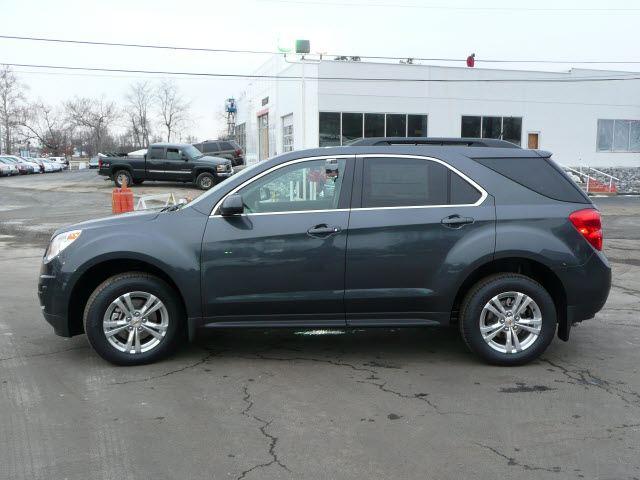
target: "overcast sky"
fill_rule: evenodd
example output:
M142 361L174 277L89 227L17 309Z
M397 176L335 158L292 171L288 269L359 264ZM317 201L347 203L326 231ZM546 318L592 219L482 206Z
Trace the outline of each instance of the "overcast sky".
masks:
M271 50L290 45L295 38L310 39L312 51L363 55L383 55L417 57L453 57L463 59L474 51L479 58L638 61L637 33L640 16L640 2L629 0L539 0L533 3L508 0L213 0L206 1L126 0L93 1L34 0L0 0L0 34L114 42L160 44L194 47ZM227 73L251 73L266 59L264 55L158 51L143 49L52 44L0 39L0 63L44 64L115 68ZM121 103L129 84L142 78L157 79L151 76L93 74L53 74L29 68L16 68L22 81L30 87L29 96L55 104L73 96L105 96ZM176 79L180 89L192 102L193 125L190 131L201 139L214 137L221 126L217 117L227 97L238 95L245 81L236 79ZM522 65L512 68L567 70L572 65ZM603 65L595 68L639 71L640 65ZM602 8L627 10L597 11Z

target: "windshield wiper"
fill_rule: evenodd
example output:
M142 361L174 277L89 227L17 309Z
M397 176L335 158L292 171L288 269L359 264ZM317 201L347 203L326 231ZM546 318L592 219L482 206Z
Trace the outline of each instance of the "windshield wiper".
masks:
M181 208L184 204L178 203L178 204L166 206L161 209L160 212L171 211L175 211Z

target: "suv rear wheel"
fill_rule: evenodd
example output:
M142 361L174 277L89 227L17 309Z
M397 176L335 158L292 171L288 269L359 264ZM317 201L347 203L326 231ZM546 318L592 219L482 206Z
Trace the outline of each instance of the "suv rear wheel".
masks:
M488 277L479 282L469 291L464 300L460 312L460 331L467 346L489 363L506 366L524 364L540 356L546 349L552 340L556 330L557 316L553 300L547 291L538 283L530 278L520 274L506 273Z
M87 302L84 313L84 326L89 342L101 357L110 362L119 365L136 365L154 362L170 354L176 347L181 337L183 314L181 305L174 290L161 279L143 272L130 272L109 278L96 288Z
M128 170L119 170L114 173L113 178L115 184L117 188L121 188L125 180L128 187L130 187L133 183L132 176Z

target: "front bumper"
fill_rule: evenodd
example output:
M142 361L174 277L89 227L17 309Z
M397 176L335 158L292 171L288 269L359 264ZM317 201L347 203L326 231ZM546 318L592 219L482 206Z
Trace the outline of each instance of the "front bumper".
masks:
M38 296L43 315L46 321L54 327L54 332L58 335L66 337L72 336L70 330L67 315L67 303L60 279L60 266L57 259L54 259L47 264L42 263L38 284Z

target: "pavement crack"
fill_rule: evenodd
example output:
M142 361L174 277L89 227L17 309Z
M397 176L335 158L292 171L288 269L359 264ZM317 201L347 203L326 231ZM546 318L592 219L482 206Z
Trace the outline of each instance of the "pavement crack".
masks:
M203 364L218 353L214 352L209 352L206 356L199 360L195 362L173 370L157 375L153 375L137 379L123 380L110 383L110 385L119 385L135 383L141 383L157 379L162 378L194 368Z
M507 465L510 466L519 467L526 471L544 471L554 473L561 473L561 467L550 467L534 466L529 464L523 463L501 452L497 449L493 447L479 443L475 444L479 446L494 453L496 455L506 460L507 460Z
M50 356L71 351L84 349L88 349L89 347L85 345L81 346L77 346L58 350L50 352L43 352L31 354L22 355L18 355L7 357L0 358L0 361L6 361L16 359L30 358L46 356Z
M586 387L584 388L594 387L602 390L612 395L617 397L626 404L636 406L640 406L640 393L632 390L626 390L609 381L594 375L589 369L581 368L570 369L560 364L547 359L540 358L540 361L558 369L562 374L574 383Z
M240 357L242 358L253 359L258 358L262 360L281 361L304 361L320 363L341 367L345 367L357 372L369 374L369 376L361 380L356 380L357 383L373 385L384 392L406 400L417 400L425 403L436 413L442 415L473 415L469 413L458 411L445 411L440 409L429 397L429 393L406 393L387 387L387 381L381 382L376 382L379 378L380 372L375 369L367 367L361 367L351 363L329 359L323 359L311 357L292 356L288 357L275 356L260 354L250 357Z
M243 400L247 406L241 411L242 415L248 418L256 421L260 424L259 429L261 433L268 441L268 453L271 458L270 461L257 464L241 472L235 480L242 480L250 473L255 470L268 467L275 464L279 466L291 474L291 470L281 461L276 452L277 443L279 439L267 431L268 427L272 424L272 420L268 421L261 418L251 412L254 406L254 402L250 393L247 385L243 385L243 392L244 393Z

